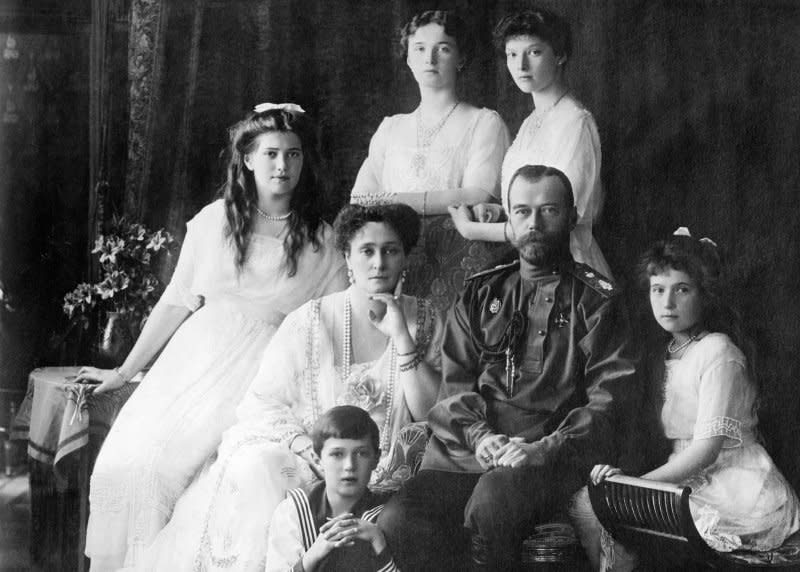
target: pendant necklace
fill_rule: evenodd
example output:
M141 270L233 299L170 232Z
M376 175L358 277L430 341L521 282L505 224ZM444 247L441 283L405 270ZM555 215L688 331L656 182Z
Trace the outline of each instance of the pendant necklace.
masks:
M397 366L397 354L393 339L390 343L390 365L389 376L384 399L386 407L384 425L380 434L380 447L384 454L389 451L389 435L391 427L392 409ZM348 384L351 373L352 347L351 337L352 327L352 309L349 290L344 297L344 312L342 346L342 380Z
M412 165L418 178L421 176L425 168L427 161L427 151L438 133L442 130L447 121L460 103L458 100L442 117L436 124L429 128L423 127L420 110L421 106L416 109L415 114L417 133L417 148L412 159Z
M545 118L548 113L557 106L560 101L570 92L567 89L554 103L544 110L534 109L532 116L533 121L535 129L539 129L542 125Z

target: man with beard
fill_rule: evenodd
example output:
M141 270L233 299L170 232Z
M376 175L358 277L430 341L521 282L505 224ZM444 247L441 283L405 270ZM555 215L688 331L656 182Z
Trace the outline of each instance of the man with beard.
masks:
M615 453L619 426L638 389L634 378L636 356L629 339L628 321L615 285L590 268L572 261L568 238L577 218L570 181L559 169L540 165L520 167L509 182L509 224L512 242L519 253L518 261L473 276L449 312L442 350L443 395L428 415L433 432L420 471L387 505L379 522L402 570L517 570L521 543L534 527L565 507L569 498L586 482L592 465ZM462 558L470 553L469 566Z

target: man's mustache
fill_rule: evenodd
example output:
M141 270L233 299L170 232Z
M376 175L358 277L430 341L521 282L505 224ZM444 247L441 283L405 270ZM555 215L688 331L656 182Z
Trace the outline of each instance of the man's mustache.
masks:
M518 238L518 242L523 243L547 243L548 241L546 237L543 233L536 231L530 231L523 234Z

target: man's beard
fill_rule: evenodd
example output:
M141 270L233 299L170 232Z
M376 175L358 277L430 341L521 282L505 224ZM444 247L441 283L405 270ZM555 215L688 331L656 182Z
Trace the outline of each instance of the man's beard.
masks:
M560 232L549 235L537 232L527 233L513 242L513 246L518 250L522 259L533 266L540 267L552 265L562 259L568 248L569 240L569 231L565 232Z

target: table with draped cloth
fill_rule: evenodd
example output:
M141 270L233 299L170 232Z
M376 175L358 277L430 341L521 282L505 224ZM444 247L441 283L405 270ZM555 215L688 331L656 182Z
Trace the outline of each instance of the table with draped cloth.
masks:
M74 383L79 366L38 368L30 373L27 392L11 428L11 439L27 440L30 472L32 525L30 550L33 564L43 570L85 570L86 566L83 550L88 509L89 476L99 449L118 413L138 384L130 383L111 393L102 395L91 395L87 390L87 386Z

